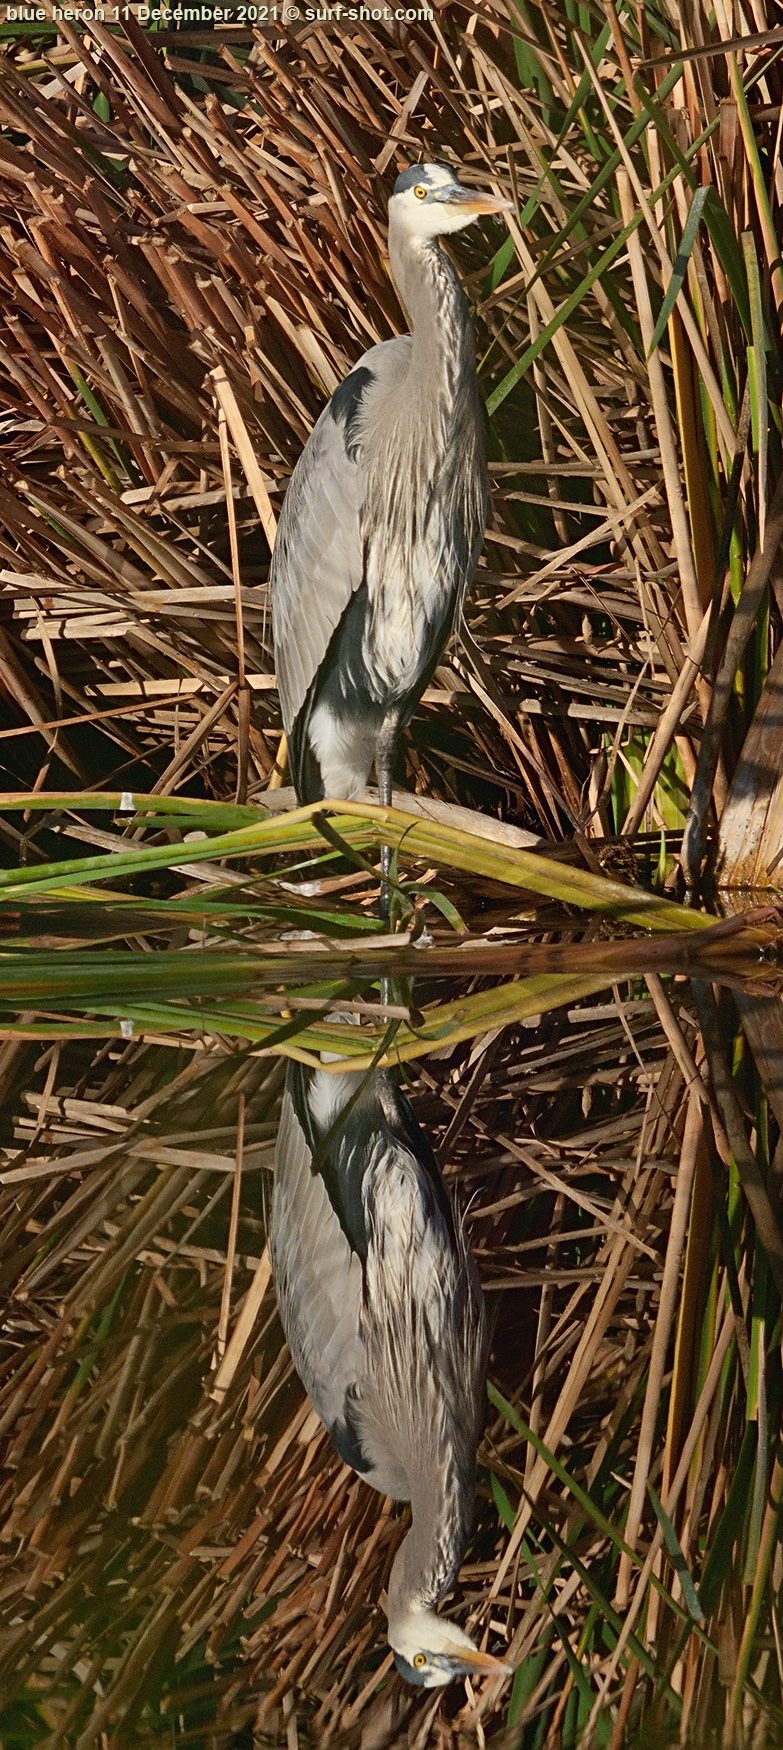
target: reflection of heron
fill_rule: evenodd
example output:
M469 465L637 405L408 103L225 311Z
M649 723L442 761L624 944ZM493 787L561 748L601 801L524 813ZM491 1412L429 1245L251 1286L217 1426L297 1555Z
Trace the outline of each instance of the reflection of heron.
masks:
M454 1579L464 1552L472 1520L476 1448L484 1420L486 1333L481 1287L434 1157L407 1103L386 1072L335 1074L290 1064L278 1137L270 1249L280 1313L295 1365L341 1456L380 1491L411 1502L412 1523L392 1565L388 1591L388 1636L399 1670L411 1682L433 1688L465 1673L506 1672L509 1667L479 1650L463 1631L433 1609Z
M283 506L270 574L278 681L293 780L301 801L353 796L364 787L374 760L382 802L390 803L392 761L398 729L408 721L435 667L478 561L488 505L481 408L476 387L474 345L467 304L454 269L436 241L483 214L501 212L509 203L463 187L442 164L417 164L398 177L389 206L389 251L392 276L411 323L411 334L371 347L334 393L298 461Z

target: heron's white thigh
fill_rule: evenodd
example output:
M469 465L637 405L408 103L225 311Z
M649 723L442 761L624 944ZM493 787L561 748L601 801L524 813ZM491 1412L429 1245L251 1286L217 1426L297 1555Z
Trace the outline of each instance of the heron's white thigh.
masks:
M322 703L315 708L310 719L308 734L311 747L319 763L325 796L350 799L366 787L374 755L374 735L369 726L339 722L329 705Z

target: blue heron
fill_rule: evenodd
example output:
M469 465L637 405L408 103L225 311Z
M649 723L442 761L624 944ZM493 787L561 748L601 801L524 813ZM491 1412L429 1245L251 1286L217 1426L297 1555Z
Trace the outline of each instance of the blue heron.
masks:
M510 203L462 185L445 165L420 162L398 176L389 205L389 255L392 278L410 322L411 333L371 347L332 395L297 462L282 509L270 576L278 683L291 772L300 802L352 797L364 788L374 762L381 803L390 804L395 743L432 675L473 578L484 535L488 503L482 409L477 390L474 341L465 294L438 238L460 230L481 215L502 212Z
M472 1523L476 1452L485 1417L486 1322L478 1275L431 1149L391 1074L381 1069L368 1074L308 1068L293 1062L289 1069L277 1142L270 1243L279 1312L295 1366L341 1457L378 1490L411 1503L412 1522L392 1564L387 1596L388 1637L399 1671L411 1683L433 1688L465 1674L505 1674L510 1667L480 1650L462 1629L435 1611L460 1566Z

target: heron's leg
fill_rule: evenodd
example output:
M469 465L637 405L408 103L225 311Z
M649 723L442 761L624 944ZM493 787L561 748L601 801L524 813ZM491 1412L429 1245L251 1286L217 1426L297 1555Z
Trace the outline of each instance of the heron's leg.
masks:
M376 744L375 759L375 769L381 806L390 806L392 801L392 769L400 716L395 712L390 712L383 720ZM382 919L386 922L390 920L391 900L389 881L391 855L389 845L382 845L380 857L382 884L380 898L380 911Z
M392 770L400 717L396 712L389 712L383 721L376 744L375 759L375 768L380 802L382 806L390 806L392 801ZM390 874L391 852L388 844L382 844L380 852L381 886L379 904L380 917L388 927L391 916L391 890L389 878ZM381 980L381 1000L384 1005L390 1002L390 980L384 976Z

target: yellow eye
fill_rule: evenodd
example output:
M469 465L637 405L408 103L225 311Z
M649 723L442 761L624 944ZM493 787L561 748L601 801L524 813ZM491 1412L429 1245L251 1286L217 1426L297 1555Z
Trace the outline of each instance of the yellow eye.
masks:
M421 1652L415 1654L413 1661L413 1664L416 1669L421 1669L426 1665L427 1661L426 1656ZM418 189L414 192L419 193Z
M426 198L428 191L426 185L419 184L415 186L413 191L416 198L421 200Z

